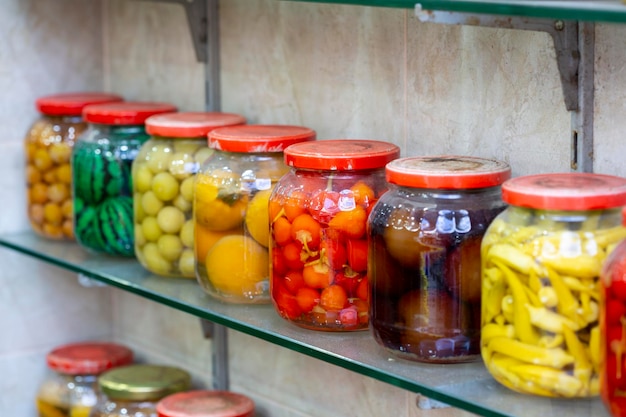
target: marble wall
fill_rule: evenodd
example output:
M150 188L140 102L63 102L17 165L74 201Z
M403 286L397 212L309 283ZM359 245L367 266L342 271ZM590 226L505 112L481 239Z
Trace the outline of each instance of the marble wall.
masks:
M508 160L515 175L569 170L570 116L564 106L551 38L541 33L419 23L411 10L360 7L266 0L221 0L220 7L221 78L222 110L244 114L252 123L283 123L307 125L317 130L319 138L366 138L388 140L401 146L403 156L438 153L462 153ZM205 102L205 67L196 61L182 8L176 4L123 0L6 0L0 10L0 89L0 120L6 131L0 144L0 186L11 196L3 200L0 233L26 230L21 139L36 114L33 104L37 96L54 92L101 88L126 95L127 99L169 101L183 110L203 110ZM137 349L139 360L179 365L193 372L196 387L211 385L211 341L203 337L198 319L115 289L86 289L77 284L73 275L1 248L0 326L4 336L0 337L0 415L34 416L33 392L45 369L42 357L51 346L71 340L112 337ZM236 332L230 331L231 389L247 393L257 402L260 417L366 416L459 416L469 414L456 409L424 410L416 406L417 395ZM626 85L626 53L622 47L626 26L597 25L596 65L595 169L599 172L626 175L621 159L626 144L622 139L624 105L622 90Z

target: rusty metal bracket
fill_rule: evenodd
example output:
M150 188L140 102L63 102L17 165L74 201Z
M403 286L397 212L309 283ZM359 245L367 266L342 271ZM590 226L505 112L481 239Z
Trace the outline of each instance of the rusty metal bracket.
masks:
M553 40L565 106L571 113L571 171L593 172L593 164L594 68L594 24L575 21L508 16L472 14L453 12L424 10L418 2L415 6L415 14L419 21L425 22L509 29L539 31L548 33Z
M185 10L190 31L195 51L196 57L199 62L207 62L208 23L207 9L208 10L207 0L139 0L142 1L148 1L174 3L182 5Z

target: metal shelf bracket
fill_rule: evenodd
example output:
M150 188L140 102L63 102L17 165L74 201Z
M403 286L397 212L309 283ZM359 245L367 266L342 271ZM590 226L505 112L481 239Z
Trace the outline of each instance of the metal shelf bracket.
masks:
M575 21L490 15L424 10L418 2L415 7L415 16L422 22L477 26L495 28L540 31L548 33L553 40L562 89L565 108L571 112L571 171L593 172L593 121L594 79L594 24Z
M195 51L196 57L199 62L207 62L208 23L207 14L207 0L139 0L142 1L148 1L174 3L182 5L185 10L190 31Z
M200 319L200 323L203 331L204 337L212 339L212 384L214 390L229 390L229 384L228 351L228 335L226 327L204 319Z

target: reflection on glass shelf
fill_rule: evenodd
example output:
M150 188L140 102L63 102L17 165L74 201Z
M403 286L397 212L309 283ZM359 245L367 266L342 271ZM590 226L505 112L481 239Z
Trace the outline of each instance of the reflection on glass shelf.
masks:
M205 294L194 280L157 277L147 272L137 261L87 253L75 244L43 240L31 232L0 236L0 245L63 268L86 276L196 316L350 370L481 415L488 416L506 416L543 417L565 415L569 417L582 416L609 416L599 399L587 400L559 400L521 395L506 389L494 381L480 362L466 364L444 365L421 364L393 358L376 343L368 332L340 333L316 332L299 328L280 318L271 305L251 306L225 304L214 300Z
M477 14L489 14L557 19L622 23L626 23L626 5L620 0L603 0L593 1L573 0L567 1L561 0L417 0L291 0L294 1L384 7L389 7L414 9L417 3L424 10L461 12Z

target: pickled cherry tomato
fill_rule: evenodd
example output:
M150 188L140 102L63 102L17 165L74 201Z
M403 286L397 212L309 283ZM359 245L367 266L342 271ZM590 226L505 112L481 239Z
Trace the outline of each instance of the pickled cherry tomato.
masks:
M293 145L285 150L285 161L294 169L279 181L269 200L270 215L270 250L272 254L272 295L275 308L282 317L304 328L333 331L362 330L368 327L368 308L369 290L367 274L368 243L366 235L367 217L373 205L388 188L384 179L384 164L400 155L396 145L375 141L321 141L312 147L324 147L318 152L309 152L309 146ZM325 152L330 152L333 157L325 158Z

